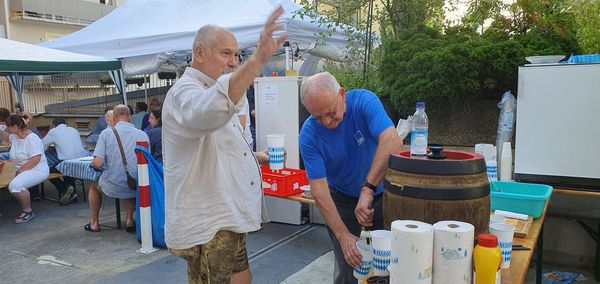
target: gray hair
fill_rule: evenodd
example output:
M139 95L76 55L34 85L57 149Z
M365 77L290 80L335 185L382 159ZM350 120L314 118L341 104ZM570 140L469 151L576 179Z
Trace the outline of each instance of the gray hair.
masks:
M301 94L300 92L301 101L304 103L305 98L315 93L320 91L327 90L336 94L338 93L341 87L335 78L328 72L322 72L311 76L304 80L301 86Z
M215 41L218 33L223 31L227 29L214 25L209 24L201 27L196 33L193 45L193 50L199 45L200 45L206 48L210 48Z
M120 105L115 106L113 110L113 117L130 116L131 114L128 106L123 104L118 104Z

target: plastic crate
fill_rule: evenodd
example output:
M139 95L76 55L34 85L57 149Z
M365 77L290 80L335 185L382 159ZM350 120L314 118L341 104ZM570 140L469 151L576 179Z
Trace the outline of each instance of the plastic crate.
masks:
M539 184L501 181L492 181L490 184L491 207L492 211L497 209L530 215L534 218L539 218L541 215L545 205L551 194L553 189L551 186Z
M288 196L303 192L300 187L309 184L304 170L287 168L277 171L273 171L267 166L261 166L264 193L269 195L278 196Z

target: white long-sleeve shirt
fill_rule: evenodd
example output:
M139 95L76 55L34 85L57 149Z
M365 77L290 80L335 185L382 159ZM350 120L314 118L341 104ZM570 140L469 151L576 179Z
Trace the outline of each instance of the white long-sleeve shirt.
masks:
M46 136L42 140L45 149L51 144L54 144L57 152L58 158L61 160L73 159L87 156L78 131L74 127L69 127L64 124L60 124L54 128L50 129Z
M242 134L242 129L236 114L246 101L244 97L235 105L230 99L228 93L230 75L223 75L216 81L195 69L187 68L184 74L168 92L163 105L162 122L162 133L165 193L165 233L167 246L171 248L182 249L206 243L211 240L219 230L227 230L239 233L251 232L260 229L263 192L259 166Z

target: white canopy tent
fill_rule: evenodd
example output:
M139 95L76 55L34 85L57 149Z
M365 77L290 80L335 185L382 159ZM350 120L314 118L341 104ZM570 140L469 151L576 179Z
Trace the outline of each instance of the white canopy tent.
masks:
M191 47L196 32L202 25L213 24L225 27L235 34L240 49L250 48L256 45L262 27L268 16L280 4L286 10L280 21L284 26L283 30L288 34L288 40L299 45L315 45L317 33L321 32L328 34L328 30L309 18L294 17L294 12L301 8L290 0L249 0L245 1L233 0L128 0L110 13L85 28L66 36L40 44L44 46L69 51L98 56L122 59L124 73L128 75L148 74L161 70L173 70L190 59ZM327 37L327 45L341 49L345 48L346 38L340 29Z
M6 76L15 90L19 103L23 104L23 76L62 73L96 72L103 71L109 72L118 89L123 95L126 102L125 83L121 68L121 62L118 60L81 54L48 48L21 42L0 38L0 75Z

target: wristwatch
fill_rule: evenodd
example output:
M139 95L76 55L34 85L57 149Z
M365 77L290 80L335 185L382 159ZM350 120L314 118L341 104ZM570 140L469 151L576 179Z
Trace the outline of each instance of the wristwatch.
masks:
M364 184L363 182L362 187L366 187L370 189L374 192L377 190L377 186L376 186L372 184L366 179L365 178Z

